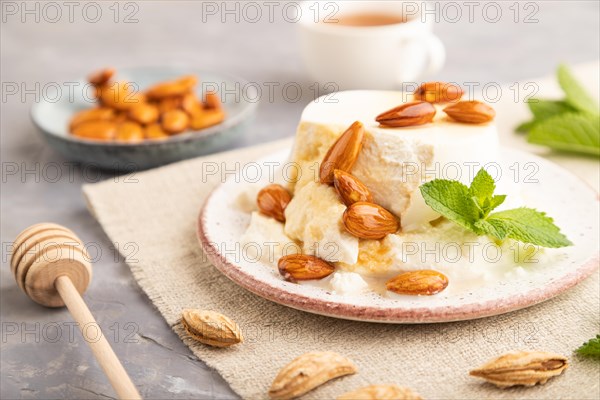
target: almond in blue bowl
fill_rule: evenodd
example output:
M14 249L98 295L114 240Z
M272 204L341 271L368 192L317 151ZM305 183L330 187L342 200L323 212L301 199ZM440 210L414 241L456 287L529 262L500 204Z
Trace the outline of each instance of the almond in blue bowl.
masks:
M224 149L243 134L254 112L256 104L241 93L246 81L235 77L207 72L158 68L142 68L119 71L118 75L114 69L105 68L79 81L73 96L58 96L58 100L50 95L33 106L31 113L33 121L41 130L49 144L68 159L104 169L126 171L146 169L197 156L213 153Z

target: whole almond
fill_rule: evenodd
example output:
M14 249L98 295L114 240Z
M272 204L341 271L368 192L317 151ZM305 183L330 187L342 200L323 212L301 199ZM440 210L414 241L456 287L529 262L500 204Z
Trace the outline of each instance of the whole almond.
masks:
M87 121L79 124L73 129L72 134L78 137L87 139L104 140L110 140L114 139L116 131L117 124L112 121L102 120L95 120L91 121Z
M184 95L181 99L181 108L191 117L198 113L203 111L204 107L198 98L195 93L190 92Z
M213 126L218 124L222 122L225 118L225 112L221 109L204 109L192 115L190 122L190 128L194 130L199 130Z
M141 103L135 105L130 108L128 114L129 118L136 122L144 125L153 123L157 121L159 117L159 111L157 106L152 104L146 103Z
M136 90L136 85L129 82L121 81L123 82L114 82L98 87L97 89L100 100L103 105L109 107L119 110L128 110L133 107L146 101L144 95Z
M310 352L298 357L279 371L268 392L270 398L276 400L286 400L295 398L300 396L333 379L343 376L356 373L358 368L348 359L334 352Z
M166 97L156 101L157 106L160 114L162 114L168 111L176 110L177 109L182 108L183 104L183 100L184 96L174 96L172 97Z
M141 142L144 138L144 133L143 129L140 124L130 121L126 121L117 125L116 133L115 134L115 138L117 141L130 142L130 143Z
M334 170L336 169L349 172L354 164L362 148L364 135L364 128L361 122L356 121L342 134L330 148L322 161L320 168L320 183L332 184L334 180Z
M383 126L394 127L404 127L421 125L432 121L436 113L435 107L430 103L426 101L414 101L399 106L385 112L377 116L375 120Z
M395 385L370 385L344 394L338 397L337 400L422 400L422 397L416 394L408 388L402 387Z
M353 235L362 239L372 239L376 240L384 238L386 235L394 233L399 230L399 223L396 217L384 208L376 204L367 202L357 202L350 205L345 211L343 215L343 222L346 229Z
M346 172L336 169L334 172L334 185L344 204L348 206L356 202L373 202L373 198L367 187L357 178Z
M278 269L280 273L286 281L295 282L305 280L310 280L321 279L329 275L335 271L335 267L331 264L317 257L311 255L291 254L280 258L278 262Z
M462 89L456 84L441 82L425 82L414 93L414 99L417 100L426 101L432 103L442 103L455 102L459 101L464 93Z
M69 127L71 131L77 126L84 122L100 120L113 120L115 117L115 112L112 108L102 107L86 109L76 113L71 119Z
M182 132L187 129L190 123L190 118L184 111L180 110L172 110L164 113L161 117L161 123L163 130L171 134L174 134Z
M147 90L146 94L149 99L154 100L162 99L167 97L182 96L191 91L197 83L197 78L191 75L182 77L173 81L162 82L153 86Z
M243 342L243 337L239 326L233 321L227 317L219 313L213 311L190 309L185 309L182 313L182 324L190 336L194 339L205 344L216 347L228 347Z
M164 140L168 138L169 136L162 128L161 124L159 123L154 123L146 126L144 130L144 135L146 139L157 140Z
M387 291L388 290L398 294L413 295L434 295L444 290L448 285L448 278L443 274L437 271L431 270L417 270L403 273L389 280L386 284Z
M285 209L291 200L291 195L284 187L278 184L270 184L259 191L257 198L257 204L260 212L265 215L273 218L281 222L285 222Z
M470 375L482 378L499 387L504 388L518 385L527 386L533 386L537 384L544 384L552 377L560 375L568 366L568 362L567 358L561 355L539 351L519 351L505 354L489 362L477 369L470 371Z
M109 81L115 73L115 70L112 68L106 68L96 71L89 75L88 80L89 83L95 86L99 86L103 85Z
M221 109L222 105L221 100L219 96L216 92L210 91L206 93L204 103L205 108L211 110L216 110Z
M484 123L493 120L496 114L494 109L483 102L477 101L462 101L446 107L443 111L453 119L459 122L475 124Z

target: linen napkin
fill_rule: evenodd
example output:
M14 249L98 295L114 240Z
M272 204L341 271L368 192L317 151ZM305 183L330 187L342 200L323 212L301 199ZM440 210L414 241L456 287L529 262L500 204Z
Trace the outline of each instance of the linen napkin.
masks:
M309 314L269 302L237 286L222 275L208 262L200 247L195 233L197 217L204 200L220 179L216 174L205 183L201 179L202 163L225 163L230 170L240 161L251 161L291 143L285 141L182 162L136 175L137 183L109 181L84 187L84 191L92 211L112 241L120 243L136 242L139 247L135 262L129 262L134 277L167 321L198 357L217 370L241 397L251 399L264 398L270 384L280 368L297 356L309 351L333 350L347 356L357 364L360 373L328 383L305 398L330 399L362 385L392 383L409 386L426 398L462 399L469 398L599 398L600 365L596 362L572 356L572 350L598 332L599 282L597 273L570 291L554 299L527 309L495 317L456 323L417 325L391 325L345 321ZM542 349L568 355L573 365L562 376L541 387L501 390L468 376L468 371L500 353L515 349ZM185 308L212 309L223 313L239 323L246 338L245 343L228 349L213 349L190 340L179 325L180 311Z
M600 363L574 355L573 350L599 332L600 278L598 271L571 290L553 299L526 309L498 316L470 321L439 324L393 325L345 321L302 312L264 300L231 282L212 266L203 253L196 237L196 223L201 206L210 192L221 180L220 174L208 175L201 172L208 163L230 170L291 145L291 139L272 143L194 159L137 174L135 183L119 180L87 185L83 189L91 211L112 241L120 243L136 242L140 248L134 260L126 260L137 282L173 329L198 357L221 374L235 392L245 399L265 399L268 389L279 369L296 357L310 351L335 351L350 358L360 370L357 374L332 381L305 396L306 399L332 399L346 392L369 384L396 384L409 387L426 399L509 398L534 399L600 399ZM527 388L500 389L468 375L468 371L505 352L518 349L551 351L568 356L571 364L561 377L552 379L545 385ZM227 315L240 325L246 339L243 344L224 349L211 348L191 340L180 325L180 314L183 308L211 309ZM579 166L593 174L596 162L581 161Z

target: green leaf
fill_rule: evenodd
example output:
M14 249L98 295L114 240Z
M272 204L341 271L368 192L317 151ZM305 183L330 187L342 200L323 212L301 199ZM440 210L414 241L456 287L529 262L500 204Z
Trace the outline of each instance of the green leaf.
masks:
M546 247L557 248L572 245L572 243L561 233L559 228L553 223L553 219L549 217L544 213L533 209L523 207L489 214L487 221L497 229L503 229L508 231L506 236L521 242L529 243Z
M591 339L585 343L576 350L577 353L583 356L595 357L600 359L600 335L597 335L596 338Z
M479 234L484 234L492 236L501 240L507 239L510 229L504 221L500 220L492 220L494 219L487 220L483 219L475 222L475 227L479 230Z
M479 217L479 213L474 203L470 200L469 189L464 185L457 181L439 179L435 179L420 186L420 190L425 201L433 210L463 227L470 230L474 230L473 224Z
M595 114L599 114L598 105L594 99L590 96L575 78L569 69L566 65L560 65L557 72L559 84L565 93L567 102L576 109Z
M529 121L522 123L515 128L515 131L518 132L522 133L526 133L532 129L536 124L537 121L533 120Z
M481 168L476 175L473 180L469 188L469 194L476 197L481 205L484 199L491 198L495 189L495 183L493 179L489 173L485 169Z
M496 186L494 180L485 169L481 168L474 178L469 188L469 195L475 203L480 212L479 214L479 218L484 218L496 207L504 201L504 199L498 199L494 200L493 195ZM493 200L496 202L500 200L499 204L493 203Z
M528 142L544 145L559 150L595 155L600 155L600 116L583 113L568 113L549 118L535 125L528 135Z
M491 176L482 168L474 178L469 188L457 181L438 179L428 182L420 186L420 190L427 205L440 214L459 225L479 235L489 235L501 240L508 238L527 243L548 247L562 247L572 244L560 231L558 227L553 224L553 220L542 212L527 208L520 208L488 214L505 201L506 195L494 195L495 183Z
M494 210L496 208L504 202L506 198L506 195L494 195L491 200L490 211Z
M548 100L534 99L530 99L528 102L529 107L534 117L536 123L562 113L576 111L570 104L565 101Z

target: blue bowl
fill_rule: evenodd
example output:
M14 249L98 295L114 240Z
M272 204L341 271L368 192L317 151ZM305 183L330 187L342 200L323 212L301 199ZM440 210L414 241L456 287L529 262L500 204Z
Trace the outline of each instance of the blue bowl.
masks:
M95 106L86 91L82 90L87 85L85 80L80 80L72 96L66 95L64 90L60 93L46 93L43 99L32 107L31 116L34 123L41 131L50 145L67 158L74 161L104 169L123 171L143 170L181 160L217 152L226 149L231 142L242 135L249 124L255 111L257 103L249 100L258 98L244 91L246 81L232 76L201 71L158 68L139 68L118 71L115 79L128 81L138 85L137 89L142 90L159 82L173 79L185 75L196 75L200 82L197 89L198 96L202 96L202 86L226 91L223 97L226 117L222 123L199 131L190 131L175 135L165 140L150 140L138 143L122 143L80 139L69 134L68 127L70 119L76 112Z

